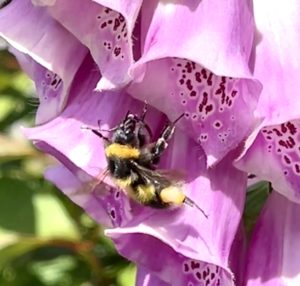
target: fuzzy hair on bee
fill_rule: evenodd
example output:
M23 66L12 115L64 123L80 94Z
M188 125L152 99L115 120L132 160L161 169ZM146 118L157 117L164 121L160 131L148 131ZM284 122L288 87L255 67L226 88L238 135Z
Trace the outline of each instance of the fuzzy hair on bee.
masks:
M107 170L116 185L126 192L128 196L143 205L155 208L167 208L173 206L180 206L184 204L197 208L207 217L204 211L193 201L184 194L182 190L182 181L175 179L165 171L161 171L157 170L157 165L162 155L167 148L175 130L175 125L185 114L180 115L175 121L167 124L156 141L151 142L152 136L151 130L145 122L145 118L147 111L147 104L145 104L142 114L139 116L128 111L123 121L120 124L109 130L105 130L112 134L111 138L105 137L102 133L104 130L87 127L83 128L90 130L105 141L105 155L108 163Z

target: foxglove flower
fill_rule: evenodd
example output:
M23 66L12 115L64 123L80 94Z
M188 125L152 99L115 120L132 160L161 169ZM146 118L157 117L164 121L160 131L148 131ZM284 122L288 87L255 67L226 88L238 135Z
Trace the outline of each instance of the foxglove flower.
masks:
M261 179L270 181L274 190L268 201L253 233L249 249L246 280L248 281L247 285L299 285L299 275L300 271L299 262L296 252L299 233L299 224L296 218L300 209L299 202L300 172L299 139L300 117L299 110L299 71L300 59L299 52L300 44L298 35L300 26L298 11L300 6L298 1L258 1L254 0L254 11L257 28L256 47L252 60L254 76L263 83L263 88L256 111L257 115L264 119L247 141L244 153L235 164L242 170L256 174Z
M38 127L25 130L26 135L43 151L52 155L61 162L61 166L49 168L46 172L46 177L99 222L107 226L106 234L111 237L120 253L139 264L138 285L153 283L165 285L240 285L243 244L237 239L244 202L247 176L245 172L237 170L232 163L239 153L242 141L249 135L257 123L253 113L256 107L261 87L260 83L252 79L248 64L251 52L254 29L251 12L246 2L235 0L224 3L216 0L196 2L176 1L84 1L46 1L15 0L0 11L0 34L17 49L16 54L24 68L36 82L40 103L37 119ZM84 125L96 126L99 119L104 130L121 122L127 110L139 114L144 100L157 109L150 108L146 120L153 130L154 138L158 136L166 120L165 114L171 121L184 112L186 116L179 124L174 138L162 160L160 168L186 170L187 178L184 190L209 216L208 220L195 208L184 207L170 210L156 210L141 206L130 200L107 180L92 192L82 192L92 177L96 177L106 166L102 141L90 132L80 128ZM24 20L24 25L14 25L16 18Z

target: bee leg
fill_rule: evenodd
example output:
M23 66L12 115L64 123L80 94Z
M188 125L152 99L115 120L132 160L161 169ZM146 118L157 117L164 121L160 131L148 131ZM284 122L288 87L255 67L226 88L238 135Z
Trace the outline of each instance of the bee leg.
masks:
M202 214L206 217L204 218L208 219L208 216L201 207L197 205L194 201L189 198L185 196L183 203L192 207L195 207L202 212Z
M148 110L148 104L146 100L144 101L144 105L142 113L140 117L140 120L143 122L145 118L146 114Z
M81 129L89 130L91 131L99 137L103 139L108 142L110 142L110 140L106 137L101 134L100 130L91 128L91 127L86 126L82 126Z
M159 137L152 150L152 159L154 164L158 163L159 159L159 158L164 151L168 146L168 142L172 137L174 133L175 129L175 125L184 115L185 114L181 114L174 122L172 122L165 127L160 137Z

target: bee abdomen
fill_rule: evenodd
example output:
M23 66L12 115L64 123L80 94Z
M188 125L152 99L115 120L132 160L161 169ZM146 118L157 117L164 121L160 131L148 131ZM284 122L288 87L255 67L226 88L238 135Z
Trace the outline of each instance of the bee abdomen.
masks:
M162 202L169 205L179 206L183 204L186 198L186 197L182 191L181 188L175 185L171 185L165 188L160 191L159 196Z

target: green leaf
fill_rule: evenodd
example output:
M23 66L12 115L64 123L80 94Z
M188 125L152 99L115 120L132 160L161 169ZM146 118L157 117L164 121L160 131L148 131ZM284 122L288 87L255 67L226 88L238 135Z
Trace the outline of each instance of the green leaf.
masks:
M136 266L133 264L131 264L119 272L118 277L118 282L120 285L121 286L134 286L135 284L136 270Z
M248 235L249 236L255 224L263 206L267 199L269 194L269 183L267 182L260 182L248 188L246 199L246 203L243 217L246 229L246 231Z
M4 177L5 178L0 178L0 200L1 204L0 213L0 232L5 230L30 234L35 234L35 217L33 201L33 193L31 188L27 181L8 178Z

